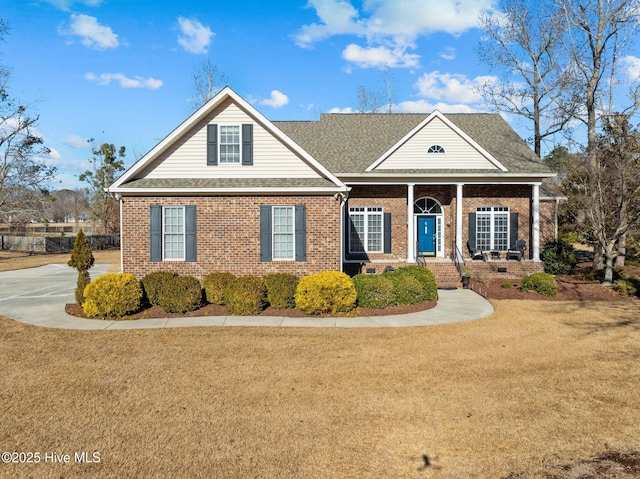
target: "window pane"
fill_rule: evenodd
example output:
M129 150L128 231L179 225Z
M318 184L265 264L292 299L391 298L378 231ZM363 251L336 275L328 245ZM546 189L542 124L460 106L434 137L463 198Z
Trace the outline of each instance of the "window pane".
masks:
M350 239L350 252L364 252L364 243L365 233L364 224L365 218L363 213L355 213L351 212L350 215L351 220Z
M372 252L382 252L382 215L377 213L370 213L367 218L368 228L367 251Z
M164 217L163 243L164 251L164 259L184 259L184 208L180 207L168 207L163 209Z
M506 251L508 248L509 220L508 214L502 213L494 213L494 250Z
M240 163L240 128L238 125L234 126L229 126L221 125L220 130L220 163Z
M491 215L486 213L477 213L476 220L476 248L482 250L491 250Z
M274 250L273 255L274 259L294 259L294 218L293 214L294 210L292 207L273 207L273 244Z

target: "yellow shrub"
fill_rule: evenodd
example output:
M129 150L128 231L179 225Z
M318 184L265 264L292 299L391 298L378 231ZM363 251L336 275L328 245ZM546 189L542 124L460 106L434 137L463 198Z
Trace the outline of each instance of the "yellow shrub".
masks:
M121 317L139 310L142 297L142 289L138 280L134 275L126 273L122 274L118 273L111 273L100 276L87 285L84 291L85 301L83 305L83 309L86 315L90 317Z
M350 311L355 305L357 295L355 287L350 277L343 273L335 271L326 271L321 273L310 275L302 278L299 283L296 290L295 297L296 308L301 310L309 314L315 314L345 312Z

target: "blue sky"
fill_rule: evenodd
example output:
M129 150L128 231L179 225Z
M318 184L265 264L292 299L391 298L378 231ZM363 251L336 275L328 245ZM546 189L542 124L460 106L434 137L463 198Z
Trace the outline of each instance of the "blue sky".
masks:
M156 144L192 112L189 101L194 92L192 75L195 66L208 59L228 78L230 86L271 120L312 120L329 111L351 112L357 108L357 90L360 85L371 91L383 90L384 66L393 82L394 112L477 111L486 110L472 87L493 73L475 57L480 32L476 29L478 14L494 10L497 0L234 0L182 1L114 0L5 0L0 15L11 27L2 45L0 61L12 70L9 91L41 116L37 129L52 152L47 160L59 167L59 188L78 187L77 175L86 169L90 152L87 139L127 146L127 167ZM527 130L514 123L523 137L528 135Z

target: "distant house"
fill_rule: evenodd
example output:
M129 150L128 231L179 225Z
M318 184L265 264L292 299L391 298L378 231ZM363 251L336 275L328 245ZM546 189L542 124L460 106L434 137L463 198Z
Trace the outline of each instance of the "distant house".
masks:
M456 282L452 258L469 257L470 251L481 250L488 261L474 261L471 267L518 276L541 270L540 246L556 236L555 222L558 193L548 186L556 173L548 169L499 114L376 114L324 114L319 121L270 121L227 87L187 119L128 170L109 189L121 197L122 225L122 270L140 276L156 270L171 270L200 277L214 271L261 275L273 272L288 272L300 276L324 270L343 270L352 274L425 261L443 283ZM504 261L507 251L519 240L526 242L523 262Z

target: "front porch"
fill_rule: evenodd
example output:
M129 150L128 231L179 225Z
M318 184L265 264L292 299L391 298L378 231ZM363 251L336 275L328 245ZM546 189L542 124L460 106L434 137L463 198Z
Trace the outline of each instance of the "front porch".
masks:
M555 237L554 225L546 220L553 216L546 213L547 205L541 205L538 183L501 184L457 183L441 184L423 182L379 185L354 185L345 206L345 224L343 258L344 271L350 274L382 272L386 266L398 267L425 262L427 267L435 273L439 286L448 287L460 285L460 275L454 262L465 262L471 273L494 277L519 278L544 269L540 259L541 238L551 239ZM520 261L507 261L507 252L518 240L526 245ZM470 261L474 250L482 251L479 261Z

